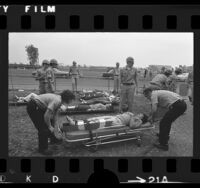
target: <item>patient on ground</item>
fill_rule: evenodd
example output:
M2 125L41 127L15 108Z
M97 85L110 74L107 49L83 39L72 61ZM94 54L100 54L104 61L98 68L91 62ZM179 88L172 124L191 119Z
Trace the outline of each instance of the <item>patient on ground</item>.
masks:
M131 128L132 129L134 129L147 126L148 116L144 114L141 113L136 115L130 112L125 112L125 113L113 116L104 116L89 118L85 120L76 120L76 121L66 116L66 123L63 123L60 128L61 130L66 131L89 130L102 129L120 128L121 127L127 126Z

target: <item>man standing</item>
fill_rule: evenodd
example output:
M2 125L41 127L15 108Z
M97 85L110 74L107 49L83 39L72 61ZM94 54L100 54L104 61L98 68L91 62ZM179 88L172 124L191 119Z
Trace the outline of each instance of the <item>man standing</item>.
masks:
M119 67L120 65L118 61L116 64L116 66L113 70L114 80L114 94L118 94L119 93L120 79L120 68Z
M75 98L72 92L68 90L65 90L59 95L54 94L50 93L40 95L36 95L32 96L27 104L27 112L33 123L35 127L38 131L38 144L39 152L45 155L49 155L52 154L48 149L48 138L50 139L50 143L53 144L57 144L61 143L61 140L57 139L54 134L55 133L54 128L55 123L58 109L60 108L61 104L65 105L70 103Z
M158 109L158 107L162 107L168 109L163 118L161 119L159 129L159 135L158 133L159 138L159 142L158 144L154 144L154 146L160 149L167 151L168 149L169 133L170 135L171 126L174 121L186 111L187 107L186 103L185 102L181 97L181 96L176 93L170 91L164 90L160 90L154 91L153 92L151 88L145 88L143 92L145 97L151 101L151 106L152 108L151 113L149 119L151 122L155 121L155 115Z
M39 80L39 94L43 94L47 92L46 90L47 86L47 82L46 71L47 70L49 65L49 61L47 60L43 60L42 64L42 68L38 69L36 73L36 80Z
M120 72L121 92L120 97L120 112L122 112L124 107L125 106L127 105L128 106L128 110L129 112L133 112L133 105L135 90L138 86L137 77L137 69L133 67L134 63L134 59L132 57L128 57L126 60L127 64L125 68L123 68Z
M47 83L46 87L47 87L46 89L47 93L54 93L55 91L55 77L54 68L57 64L57 61L55 59L51 59L50 61L50 65L46 72L47 79Z
M77 66L77 64L74 60L73 63L74 64L70 67L69 74L71 76L72 82L72 90L73 92L77 92L77 82L80 75L80 72Z

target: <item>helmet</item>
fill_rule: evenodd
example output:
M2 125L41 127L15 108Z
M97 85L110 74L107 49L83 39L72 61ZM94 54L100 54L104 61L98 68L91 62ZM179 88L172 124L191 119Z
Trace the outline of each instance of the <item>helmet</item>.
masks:
M58 65L58 63L56 59L51 59L50 61L50 65Z
M49 61L45 59L45 60L42 61L42 65L46 65L44 64L49 65Z

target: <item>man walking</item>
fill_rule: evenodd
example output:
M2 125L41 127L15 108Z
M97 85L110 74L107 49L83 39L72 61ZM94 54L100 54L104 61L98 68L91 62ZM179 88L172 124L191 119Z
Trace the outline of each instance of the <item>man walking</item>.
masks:
M73 60L73 65L70 67L69 74L71 76L72 84L72 90L75 94L77 91L77 82L80 75L80 72L77 66L77 63L74 61Z
M42 64L42 68L38 69L36 73L36 80L40 81L39 82L39 94L43 94L47 93L46 89L47 87L47 83L46 70L47 70L49 65L49 61L47 60L43 60Z
M160 122L159 129L159 133L158 135L159 139L159 143L153 145L156 147L163 150L167 151L168 149L168 144L171 127L172 123L187 110L187 106L185 102L181 97L181 96L176 93L170 91L164 90L158 90L154 91L153 92L151 88L145 88L143 92L145 97L151 101L151 106L152 108L151 113L149 119L151 122L155 121L155 116L158 109L158 107L162 107L168 109L168 110L163 117Z
M128 57L126 60L127 64L126 67L121 70L120 73L121 90L120 97L120 112L123 112L123 108L126 106L128 106L128 110L129 112L133 112L133 105L135 90L138 86L137 77L137 69L133 67L134 63L134 59L132 57Z

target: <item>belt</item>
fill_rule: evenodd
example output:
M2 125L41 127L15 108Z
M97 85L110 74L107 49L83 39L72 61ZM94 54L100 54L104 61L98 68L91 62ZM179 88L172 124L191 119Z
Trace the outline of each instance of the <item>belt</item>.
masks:
M134 83L123 83L123 85L134 85Z
M158 83L150 82L150 84L155 85L161 87Z
M184 100L182 99L180 99L178 100L169 106L169 109L173 108L175 104L176 105L177 103L184 102Z

